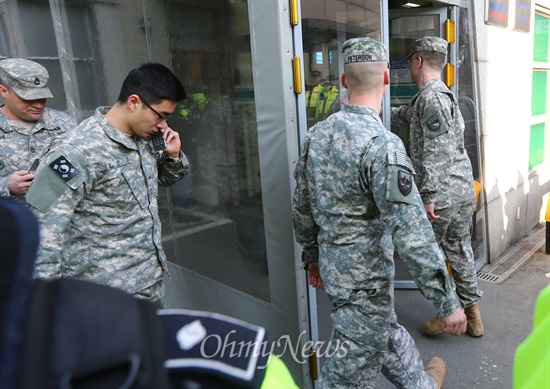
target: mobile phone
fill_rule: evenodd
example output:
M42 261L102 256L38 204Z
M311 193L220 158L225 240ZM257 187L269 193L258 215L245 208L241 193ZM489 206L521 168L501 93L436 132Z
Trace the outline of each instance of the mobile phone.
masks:
M158 132L151 134L151 139L154 151L161 151L165 149L167 147L166 142L163 138L163 134L161 132Z
M38 167L39 163L39 158L36 158L33 162L29 169L27 173L30 174L34 174L36 171Z

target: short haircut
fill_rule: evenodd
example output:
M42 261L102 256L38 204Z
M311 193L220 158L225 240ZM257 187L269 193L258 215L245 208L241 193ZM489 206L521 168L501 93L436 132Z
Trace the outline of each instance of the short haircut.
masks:
M431 68L438 70L442 70L445 65L446 61L446 55L438 52L417 52L416 54L420 57L421 57L423 62L427 63Z
M346 76L346 81L351 89L357 91L367 91L376 88L382 84L384 79L383 77L384 73L388 68L388 63L384 61L367 61L363 62L358 62L346 64L344 65L344 69Z
M150 104L156 104L166 100L178 102L186 98L186 93L181 83L169 68L159 63L147 63L130 71L123 83L121 89L118 99L118 103L124 103L132 94L136 94L143 98Z

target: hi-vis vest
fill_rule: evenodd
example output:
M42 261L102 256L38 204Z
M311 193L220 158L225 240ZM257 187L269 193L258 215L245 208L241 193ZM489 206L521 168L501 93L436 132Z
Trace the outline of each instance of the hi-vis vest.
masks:
M322 85L318 85L313 88L311 92L307 91L306 94L306 107L315 107L319 104L320 98L321 95L324 89Z
M339 95L339 91L338 87L334 86L327 92L324 92L320 102L317 107L316 116L317 117L328 112L331 106L336 99L338 99Z

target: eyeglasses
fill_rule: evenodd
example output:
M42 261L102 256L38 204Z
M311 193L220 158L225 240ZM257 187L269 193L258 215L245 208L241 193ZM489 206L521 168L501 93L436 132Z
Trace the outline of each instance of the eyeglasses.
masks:
M138 95L143 103L156 114L159 118L159 119L156 124L160 123L160 122L168 120L172 115L173 114L169 114L165 116L163 116L157 111L145 100L142 97Z
M411 58L409 59L409 63L413 63L411 62L416 59L421 59L423 58L419 56L417 57Z

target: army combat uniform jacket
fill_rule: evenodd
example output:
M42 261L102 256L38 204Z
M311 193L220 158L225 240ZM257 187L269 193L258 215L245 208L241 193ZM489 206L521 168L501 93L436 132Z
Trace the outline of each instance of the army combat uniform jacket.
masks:
M296 187L294 197L293 219L297 241L304 247L303 260L307 263L318 263L328 295L344 295L346 290L373 290L390 295L394 277L394 247L422 292L436 307L444 317L458 309L458 302L453 294L442 253L439 249L413 180L414 171L400 139L384 128L376 112L368 107L343 105L342 110L311 128L304 141L300 158L295 170ZM388 306L381 309L394 309Z
M86 279L134 293L149 287L162 280L163 272L166 268L166 259L161 242L161 228L157 205L158 183L164 186L173 184L188 172L188 161L181 151L178 161L163 157L151 149L147 139L129 135L117 130L104 116L110 107L99 107L93 116L84 121L53 146L46 155L32 187L27 196L27 201L36 210L42 225L41 248L34 275L41 278L68 277Z
M26 128L11 126L9 118L0 113L0 196L10 196L24 202L24 195L11 196L8 187L8 178L15 172L21 170L27 170L36 158L41 158L54 139L68 130L76 126L76 121L68 115L60 111L45 108L42 116L34 125L30 132Z
M464 146L464 122L456 98L440 79L433 79L424 84L413 98L410 105L392 108L392 124L399 125L410 124L410 155L417 174L414 178L424 204L435 203L435 210L444 209L463 202L475 202L475 196L471 164Z

